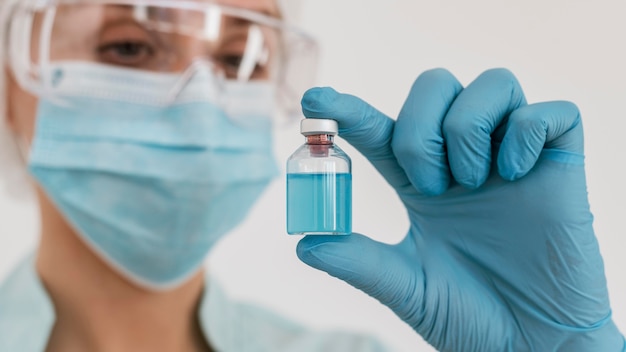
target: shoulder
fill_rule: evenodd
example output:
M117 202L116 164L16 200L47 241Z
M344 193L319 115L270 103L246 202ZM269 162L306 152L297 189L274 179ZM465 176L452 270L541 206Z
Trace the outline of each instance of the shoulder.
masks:
M54 323L54 312L52 304L36 273L34 266L34 260L31 255L21 263L15 269L0 286L0 351L40 351L44 350L50 331Z

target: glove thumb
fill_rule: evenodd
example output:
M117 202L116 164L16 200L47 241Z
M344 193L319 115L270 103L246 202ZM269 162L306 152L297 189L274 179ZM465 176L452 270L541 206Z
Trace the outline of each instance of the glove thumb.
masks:
M393 310L400 318L407 322L412 321L422 313L416 311L421 305L424 289L424 277L417 261L402 249L401 245L389 245L377 242L357 233L349 236L309 236L302 239L297 245L297 255L303 262L315 268L326 272L330 275L345 281L356 288L365 292Z

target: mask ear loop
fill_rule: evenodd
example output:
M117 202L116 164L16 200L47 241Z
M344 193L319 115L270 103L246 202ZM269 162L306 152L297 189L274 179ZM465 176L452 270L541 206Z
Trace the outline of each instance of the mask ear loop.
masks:
M8 41L8 50L10 66L16 79L21 86L30 91L37 93L38 91L32 77L34 70L30 54L30 45L32 36L33 16L33 12L27 9L21 8L17 8L11 13L4 14L10 22Z
M53 71L51 67L50 54L54 23L56 16L56 6L52 6L45 11L41 27L39 42L39 79L41 82L43 88L41 89L40 98L44 98L58 105L66 107L70 105L69 103L53 94L53 89L56 81L62 79L63 72L58 68Z
M22 14L15 26L11 28L11 46L16 45L21 45L15 49L19 53L23 55L16 54L11 56L11 65L18 82L26 89L31 91L40 98L47 98L59 104L66 105L65 102L52 96L52 80L55 77L49 77L50 69L50 46L55 16L56 18L56 7L53 6L45 10L40 31L39 50L39 67L33 66L31 55L30 45L32 37L33 13L31 9L27 14ZM10 137L12 138L20 160L24 166L27 166L30 158L30 149L24 137L15 133ZM42 85L38 85L32 77L36 74ZM22 35L18 41L18 37L21 31Z
M50 48L52 36L52 31L56 14L56 7L52 6L45 9L43 12L42 24L40 29L39 48L39 59L36 67L31 56L30 44L32 40L33 33L34 13L34 8L23 9L19 9L10 15L14 17L11 24L9 35L9 45L10 65L14 75L19 84L26 90L39 97L48 99L60 105L68 105L62 100L52 95L52 85L56 77L51 77L50 66Z
M41 34L39 40L39 46L40 50L39 55L39 67L41 73L49 73L50 61L50 51L52 36L52 32L54 24L54 19L56 15L56 7L52 7L45 11L41 28ZM50 77L46 74L42 74L39 79L42 81L45 92L49 92L52 86Z

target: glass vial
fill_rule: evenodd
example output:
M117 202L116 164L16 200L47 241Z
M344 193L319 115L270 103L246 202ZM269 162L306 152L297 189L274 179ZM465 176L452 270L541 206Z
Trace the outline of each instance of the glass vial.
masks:
M352 212L352 191L351 160L341 149L334 144L334 137L338 132L338 126L336 120L324 119L304 119L301 123L301 132L305 137L305 143L290 156L287 162L287 232L292 235L347 235L351 233Z

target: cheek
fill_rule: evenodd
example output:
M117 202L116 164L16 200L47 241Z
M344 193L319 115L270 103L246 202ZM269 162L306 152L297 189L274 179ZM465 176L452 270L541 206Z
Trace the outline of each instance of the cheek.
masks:
M37 99L31 96L28 96L23 98L25 103L23 106L23 109L20 116L21 116L22 125L24 136L27 140L29 145L30 145L34 136L37 112Z
M9 124L18 137L22 138L30 144L33 138L37 112L37 105L38 99L34 96L23 90L13 79L9 79L8 90L8 114Z

